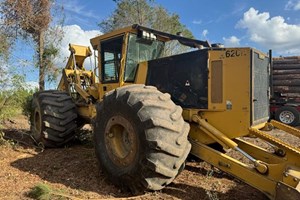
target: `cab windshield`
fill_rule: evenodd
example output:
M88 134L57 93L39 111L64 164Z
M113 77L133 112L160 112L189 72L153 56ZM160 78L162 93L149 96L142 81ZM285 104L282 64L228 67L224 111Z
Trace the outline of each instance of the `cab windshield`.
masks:
M140 62L156 59L161 57L163 52L164 46L164 42L156 40L147 40L139 38L134 34L130 34L129 36L127 53L125 69L124 79L126 82L130 82L134 81L137 67Z

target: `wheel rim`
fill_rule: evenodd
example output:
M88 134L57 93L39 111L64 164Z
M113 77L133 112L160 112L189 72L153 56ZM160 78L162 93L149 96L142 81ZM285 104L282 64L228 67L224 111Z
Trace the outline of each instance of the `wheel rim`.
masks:
M109 119L105 131L105 143L108 154L111 160L118 166L123 167L130 166L134 161L137 153L138 147L137 135L132 125L128 120L121 116L114 116Z
M295 117L293 113L289 111L284 111L280 113L279 117L280 121L287 124L291 124L295 119Z
M41 132L42 125L41 124L41 119L40 112L36 110L35 109L34 118L34 126L35 130L34 135L35 137L39 137L39 136Z

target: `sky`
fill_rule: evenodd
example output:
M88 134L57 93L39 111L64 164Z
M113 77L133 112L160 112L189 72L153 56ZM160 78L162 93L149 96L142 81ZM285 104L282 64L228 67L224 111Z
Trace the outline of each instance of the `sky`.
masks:
M300 0L207 0L155 0L155 3L164 7L170 13L177 13L180 17L180 22L186 26L193 34L195 38L202 40L207 40L211 43L221 43L228 47L253 47L265 52L272 48L274 56L281 56L300 55ZM64 36L61 46L61 55L57 60L57 65L64 65L64 62L69 55L68 44L73 43L83 45L90 45L89 39L97 35L102 34L97 24L101 21L107 19L116 7L116 3L112 0L58 0L55 4L64 6L65 14L65 20L63 28ZM28 45L20 45L20 48L16 50L14 57L21 60L25 56L25 60L30 58L32 46ZM37 72L31 72L31 75L26 77L29 82L37 82ZM26 71L30 72L31 66Z
M165 8L171 13L176 13L180 16L180 20L194 35L197 39L208 40L212 43L222 43L226 46L251 46L266 51L273 48L275 54L281 55L300 54L300 0L255 0L232 0L228 1L220 0L156 0L155 2ZM97 24L102 20L108 18L117 5L111 0L103 0L99 1L93 0L88 1L72 0L61 0L57 3L63 4L66 12L65 26L78 25L74 29L80 28L84 31L99 31Z

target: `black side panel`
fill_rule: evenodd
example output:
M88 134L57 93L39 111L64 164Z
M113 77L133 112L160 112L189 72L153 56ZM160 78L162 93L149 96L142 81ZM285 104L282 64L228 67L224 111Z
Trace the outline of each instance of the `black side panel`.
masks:
M208 50L199 50L196 51L155 60L148 61L148 72L147 77L146 84L156 86L159 90L163 92L168 92L172 96L172 100L177 104L185 108L191 108L208 109L208 71L207 67L208 55Z

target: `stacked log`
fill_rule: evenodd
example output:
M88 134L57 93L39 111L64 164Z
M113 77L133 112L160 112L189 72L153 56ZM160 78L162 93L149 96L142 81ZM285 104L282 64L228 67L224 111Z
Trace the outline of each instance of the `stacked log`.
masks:
M283 95L300 97L300 56L291 56L289 57L281 57L273 58L273 78L272 76L273 91L277 93L281 93Z

